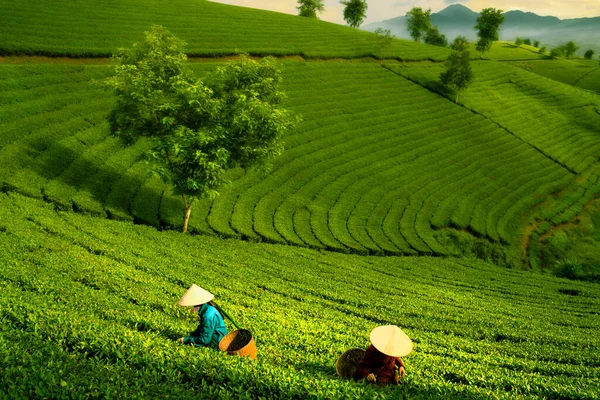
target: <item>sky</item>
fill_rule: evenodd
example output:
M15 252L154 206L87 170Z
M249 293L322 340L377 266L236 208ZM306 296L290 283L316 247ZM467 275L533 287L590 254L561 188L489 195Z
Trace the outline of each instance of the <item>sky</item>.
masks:
M484 8L491 7L505 11L514 10L530 11L542 16L551 15L564 19L568 18L595 17L600 16L600 0L367 0L368 4L367 18L363 24L375 22L404 15L413 7L431 8L433 13L439 11L451 4L458 3L462 4L477 12ZM216 2L282 12L296 15L297 0L210 0ZM345 25L343 18L343 7L338 0L325 0L326 11L319 16L320 19Z

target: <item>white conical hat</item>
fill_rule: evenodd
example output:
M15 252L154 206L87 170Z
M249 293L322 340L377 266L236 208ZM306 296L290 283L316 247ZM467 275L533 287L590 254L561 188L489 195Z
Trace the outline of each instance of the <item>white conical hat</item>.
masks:
M396 357L403 357L409 355L413 349L413 344L410 338L398 327L394 325L389 325L385 326L379 326L372 330L370 334L370 340L374 347L381 352L389 356Z
M182 306L194 306L206 303L214 299L214 295L213 294L198 286L193 284L186 292L180 300L178 304Z

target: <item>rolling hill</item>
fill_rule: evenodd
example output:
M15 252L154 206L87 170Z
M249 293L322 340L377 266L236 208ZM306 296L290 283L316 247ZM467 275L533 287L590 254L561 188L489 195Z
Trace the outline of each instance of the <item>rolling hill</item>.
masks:
M600 96L580 87L585 77L549 67L534 51L496 42L491 59L472 62L476 79L457 102L436 80L450 50L397 39L379 62L373 33L292 16L194 0L58 1L52 4L18 0L0 4L0 190L0 398L42 398L354 398L596 398L600 380L597 356L600 295L598 283L552 277L554 265L543 265L541 246L565 226L575 226L583 211L591 213L600 192ZM159 22L188 42L191 70L201 78L241 51L279 56L287 108L302 116L303 122L285 138L285 150L269 172L233 170L219 198L196 203L191 218L192 235L181 235L183 206L167 185L151 175L144 154L150 142L125 147L110 133L106 118L116 100L97 83L113 73L105 56L141 38L144 31ZM409 373L401 386L381 388L337 378L333 363L346 348L367 346L370 329L383 324L398 324L415 342L415 352L405 359ZM239 324L253 332L260 354L255 363L209 350L178 346L174 340L194 328L198 319L175 302L193 282L210 290ZM598 279L598 267L587 263L579 278ZM597 229L584 242L591 247L600 242L600 218Z

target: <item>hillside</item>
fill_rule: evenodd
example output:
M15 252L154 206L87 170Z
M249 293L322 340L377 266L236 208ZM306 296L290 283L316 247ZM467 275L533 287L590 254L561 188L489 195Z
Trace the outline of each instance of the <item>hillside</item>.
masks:
M600 96L594 92L594 69L579 62L555 69L530 48L497 42L487 57L472 62L476 79L457 102L437 81L449 50L396 39L380 62L372 33L298 17L196 0L54 1L18 0L0 3L0 251L0 398L338 399L541 399L597 399L600 385L600 312L600 237ZM126 147L110 134L107 117L115 102L114 95L97 84L114 72L107 57L120 46L129 46L158 22L188 42L189 69L202 78L242 51L278 55L286 99L283 105L303 118L296 130L285 136L285 150L269 171L233 169L219 197L196 202L190 220L192 235L181 234L183 201L151 173L145 155L149 142ZM384 388L337 378L334 362L347 348L368 346L371 328L396 323L412 338L416 350L404 360L409 373L400 386ZM197 317L175 303L193 282L215 293L217 302L243 327L251 330L258 346L258 360L240 359L207 349L180 346L174 341L197 327Z
M506 41L514 41L516 37L527 38L540 41L542 45L552 48L565 43L570 40L575 41L580 47L577 55L582 55L588 49L593 49L596 54L600 53L600 43L597 39L600 35L600 16L595 18L560 19L553 16L540 16L534 13L515 10L504 13L505 20L499 29L499 39ZM471 41L477 41L476 32L474 28L479 14L460 4L453 4L431 16L431 23L439 26L439 32L444 33L451 42L456 36L464 36ZM410 39L406 26L405 16L399 16L391 19L365 25L363 29L373 31L377 28L391 29L393 34L400 38Z
M0 26L0 56L13 54L84 57L109 57L120 47L127 47L141 39L143 33L153 24L160 24L188 43L188 54L194 56L219 56L235 54L241 51L257 55L302 55L306 57L330 58L337 57L354 58L371 56L379 53L373 40L374 35L357 29L307 18L242 7L238 7L202 0L105 0L92 2L85 0L58 0L50 2L40 2L35 0L0 1L0 13L3 17L3 22ZM433 46L417 46L409 41L395 40L389 50L405 59L444 59L449 54L448 50Z
M312 63L289 61L282 63L288 107L302 116L305 121L285 140L286 150L268 175L244 170L231 173L232 184L216 200L197 203L189 223L193 232L364 254L459 254L472 246L481 258L492 258L500 265L520 266L532 262L527 249L521 246L525 230L536 220L570 221L597 192L598 98L508 65L483 61L477 64L480 78L470 93L488 93L463 107L429 91L428 82L419 82L414 73L435 78L442 67L434 63L389 65L388 70L375 63ZM90 82L108 75L110 68L100 65L17 64L0 66L2 133L0 141L0 180L6 189L46 200L67 209L180 230L182 204L159 179L149 176L149 167L143 160L144 143L126 149L109 134L106 118L114 99ZM191 65L199 76L215 68L217 63L200 63ZM461 237L468 243L455 243L456 228L476 235ZM545 135L548 120L555 127ZM545 201L560 192L556 202ZM587 186L584 196L576 193Z
M0 393L11 398L109 397L115 393L124 398L298 398L537 398L595 398L600 382L598 365L600 288L596 284L578 283L527 272L504 269L473 261L420 257L364 257L320 252L296 247L251 243L157 231L151 228L54 210L49 204L17 195L0 194L0 375ZM416 343L414 353L404 359L409 373L401 386L383 388L341 380L335 376L334 362L347 348L368 346L368 334L374 326L390 323L400 325ZM212 350L178 346L173 340L195 328L197 321L190 311L175 304L192 282L214 291L218 303L242 326L251 330L258 346L257 361L241 360Z

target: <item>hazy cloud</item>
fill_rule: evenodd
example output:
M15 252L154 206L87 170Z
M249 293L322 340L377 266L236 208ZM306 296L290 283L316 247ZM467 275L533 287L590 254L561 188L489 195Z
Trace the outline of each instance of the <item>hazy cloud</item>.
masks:
M444 0L444 3L448 5L449 5L457 3L466 3L470 0Z

